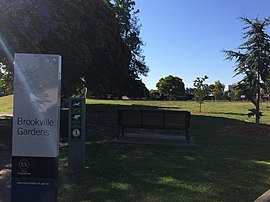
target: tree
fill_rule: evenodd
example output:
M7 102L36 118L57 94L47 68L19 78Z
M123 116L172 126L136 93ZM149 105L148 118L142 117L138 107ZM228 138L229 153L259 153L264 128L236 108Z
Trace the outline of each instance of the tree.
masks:
M267 85L266 83L265 88L262 88L261 91L261 97L262 101L266 101L267 100L268 101L269 100L270 90L270 81L267 81Z
M129 91L127 95L128 95L128 97L135 99L148 98L149 96L149 91L146 87L144 83L140 80L136 79L137 80L130 79L130 83L129 84L131 91Z
M269 35L265 32L265 28L270 24L270 18L260 21L257 17L255 20L251 20L242 17L241 20L245 23L243 39L246 40L240 47L238 52L233 51L229 50L223 50L224 54L225 52L226 59L231 60L235 59L237 64L235 69L236 75L242 74L244 77L238 84L238 88L245 93L246 97L254 104L255 108L250 110L252 115L255 115L256 124L259 124L260 117L262 116L262 112L260 110L260 97L261 89L266 88L270 77L270 41Z
M239 89L235 87L231 92L231 97L235 100L240 100L241 98L241 94L242 94L240 89Z
M193 84L195 88L193 91L194 97L194 98L200 105L199 112L201 112L201 105L202 105L205 98L208 94L208 91L209 89L207 84L204 84L204 81L210 77L207 76L205 76L202 78L197 77Z
M213 95L215 99L215 100L219 100L224 98L224 93L225 85L223 84L218 80L217 82L216 80L214 84L210 84L208 87L211 94L213 94Z
M9 68L9 66L7 66L2 63L0 63L0 93L4 93L2 94L7 95L12 94L13 90L13 76L12 72Z
M185 93L185 99L188 100L193 100L194 98L194 93L193 95L194 89L195 88L186 88Z
M39 0L33 2L33 0L16 0L12 1L4 0L1 3L0 11L1 41L0 60L8 66L12 66L12 56L14 52L43 53L53 53L62 55L63 70L62 71L62 84L64 93L67 97L75 92L80 88L85 86L93 94L100 96L104 95L108 92L116 91L120 93L128 77L128 69L130 62L131 55L129 49L121 38L119 25L114 13L103 0L85 0L71 1L61 0L57 1Z
M218 80L219 81L215 81L213 92L213 94L215 98L215 100L219 100L223 98L224 97L224 93L225 85L223 84Z
M161 78L156 85L157 88L160 92L160 94L167 95L168 95L173 99L175 99L180 96L184 96L185 94L185 86L181 78L174 76L170 75L164 78Z
M159 91L157 90L151 89L149 92L150 99L153 100L159 100L161 96L160 95Z
M137 15L140 11L137 9L135 9L135 0L112 0L112 6L119 23L121 36L129 49L131 53L131 58L129 68L129 76L132 80L136 80L140 78L140 76L147 76L149 69L145 62L145 57L142 53L142 47L144 44L140 36L140 30L141 26L139 23L139 19ZM132 89L127 89L128 91L132 91Z

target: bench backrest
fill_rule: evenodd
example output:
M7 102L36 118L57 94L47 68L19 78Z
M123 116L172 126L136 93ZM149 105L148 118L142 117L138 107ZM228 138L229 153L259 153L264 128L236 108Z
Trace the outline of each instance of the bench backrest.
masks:
M158 110L118 110L118 123L120 126L127 127L153 128L170 129L186 129L190 128L190 112L186 111L180 111Z

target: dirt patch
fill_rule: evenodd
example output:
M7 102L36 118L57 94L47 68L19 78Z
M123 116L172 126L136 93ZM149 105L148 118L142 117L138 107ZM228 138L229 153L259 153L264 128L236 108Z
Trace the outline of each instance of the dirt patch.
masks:
M248 124L242 124L244 125L230 126L225 127L225 131L230 133L233 134L238 134L238 135L247 137L257 139L270 141L270 126L262 125Z
M200 115L200 114L202 115L207 114L211 114L209 112L203 111L199 112L201 111L192 111L191 114L196 114Z

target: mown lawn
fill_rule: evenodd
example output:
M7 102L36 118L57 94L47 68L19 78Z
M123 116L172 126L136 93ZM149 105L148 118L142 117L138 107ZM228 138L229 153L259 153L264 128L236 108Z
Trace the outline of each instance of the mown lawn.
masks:
M219 102L211 101L206 101L202 106L202 113L199 113L199 103L192 101L135 101L103 100L87 100L88 106L88 111L109 111L113 112L118 109L128 108L128 109L132 108L136 109L138 108L155 109L178 110L186 110L190 111L194 114L206 115L208 116L229 118L249 122L255 122L254 118L250 118L247 116L248 110L254 108L253 104L250 102L233 102L223 101ZM260 119L261 123L270 124L270 103L264 101L261 105L261 110L264 116Z
M4 97L0 97L0 113L6 113L10 114L13 113L13 96L2 96Z
M66 146L62 148L60 175L59 201L163 201L229 201L253 201L260 195L270 188L270 145L269 137L263 137L252 134L239 133L231 128L241 126L241 129L253 127L254 119L246 116L247 110L253 106L247 102L206 102L203 106L203 113L197 113L199 105L195 102L125 101L114 101L88 100L88 112L109 112L113 113L120 108L137 108L153 109L158 108L176 110L192 110L191 133L195 146L189 147L182 147L147 145L131 145L109 144L109 139L115 138L115 130L103 126L103 135L98 137L92 137L90 132L87 143L86 163L87 169L79 172L73 172L67 169ZM266 124L269 122L269 111L265 102L263 108L265 116L260 121ZM268 131L268 125L266 125L264 129Z
M61 144L59 163L59 178L58 201L116 201L143 201L147 202L158 201L188 201L217 201L240 202L253 201L260 195L270 188L270 112L267 103L263 103L262 110L265 116L261 117L262 127L254 127L254 118L247 118L248 109L254 107L248 102L205 102L202 107L203 113L198 113L199 105L195 102L187 102L137 101L116 101L88 100L87 110L89 116L93 112L115 113L118 108L143 108L175 110L188 110L192 112L190 132L194 146L187 147L129 144L112 144L108 141L115 137L115 126L109 125L101 121L99 126L102 130L97 134L93 134L94 130L88 129L86 145L86 169L79 171L72 171L68 169L67 161L68 144Z

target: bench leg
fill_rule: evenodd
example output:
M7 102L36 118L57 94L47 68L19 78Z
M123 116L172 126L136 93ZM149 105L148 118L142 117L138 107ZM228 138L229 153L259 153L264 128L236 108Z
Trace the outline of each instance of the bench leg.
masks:
M187 129L186 132L186 139L188 144L190 144L190 135Z
M121 139L120 138L120 132L122 137L123 135L124 137L124 127L122 126L118 126L117 136L117 140Z
M117 136L117 140L119 140L120 132L120 126L118 126Z
M122 127L122 131L121 132L123 138L124 135L124 127Z

